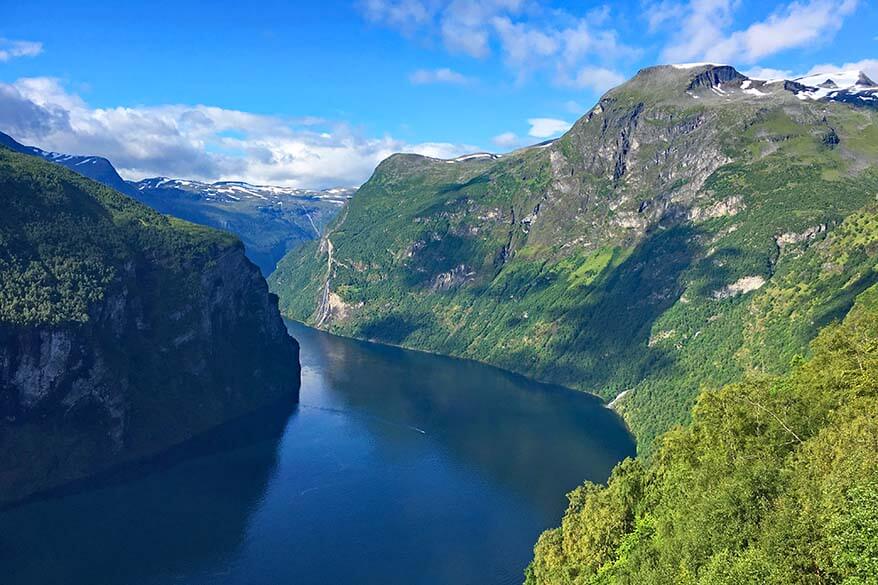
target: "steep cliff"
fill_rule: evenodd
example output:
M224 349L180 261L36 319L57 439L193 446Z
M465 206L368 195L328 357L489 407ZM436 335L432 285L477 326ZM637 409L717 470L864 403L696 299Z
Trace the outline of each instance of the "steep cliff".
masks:
M824 324L843 317L857 294L875 282L875 250L848 231L849 221L878 193L878 116L868 87L823 94L747 78L729 66L698 65L650 67L605 95L560 140L500 156L483 155L447 160L396 154L383 162L320 241L285 257L270 280L285 313L336 332L490 362L536 378L586 390L604 397L625 415L644 450L658 434L687 419L700 387L719 387L746 372L782 372Z
M0 502L10 501L87 476L121 462L147 456L257 408L297 397L299 384L298 345L286 332L274 298L256 267L245 258L240 242L231 236L163 216L118 193L50 163L0 148L0 443Z

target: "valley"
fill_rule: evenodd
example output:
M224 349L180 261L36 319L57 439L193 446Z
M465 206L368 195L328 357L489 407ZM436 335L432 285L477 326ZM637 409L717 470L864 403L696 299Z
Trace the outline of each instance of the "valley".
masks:
M877 109L870 105L875 85L857 77L848 89L816 93L800 82L767 82L749 79L729 66L652 66L607 94L558 141L496 157L465 157L449 161L414 155L396 154L383 162L332 226L333 260L327 277L328 245L313 242L285 258L270 279L284 314L341 334L483 361L539 379L588 391L614 403L636 434L640 451L649 454L656 438L676 424L687 422L698 391L731 383L746 374L785 372L793 356L807 354L808 343L822 327L844 316L860 293L876 282L869 236L858 235L871 221L878 180L874 166Z
M302 382L299 405L266 409L141 466L0 513L0 562L8 585L64 581L118 585L286 583L403 583L415 573L423 584L520 583L538 533L555 523L565 507L564 493L585 479L604 482L617 461L634 453L633 442L621 422L596 399L567 389L543 385L481 364L344 339L288 322L289 331L301 344ZM45 564L46 553L58 560Z
M49 152L36 147L23 145L0 131L0 144L14 151L33 156L58 164L140 201L161 213L235 234L244 244L246 253L266 277L275 269L276 263L296 246L319 237L322 229L338 212L355 190L351 188L309 189L254 185L238 181L227 181L212 183L161 177L132 181L123 180L110 161L102 157Z
M446 143L417 144L418 154L388 150L408 143L388 137L367 142L340 126L319 134L313 117L284 128L282 159L300 165L345 163L332 148L354 144L371 176L360 188L301 189L248 182L157 177L126 181L106 157L49 152L0 133L0 570L9 583L168 584L378 583L576 585L655 584L872 585L878 568L878 85L859 69L766 80L729 66L704 62L646 67L602 95L575 123L534 117L528 147L514 134L497 136L508 152L457 154ZM182 121L217 133L210 155L226 163L248 138L208 116L218 111L198 106ZM434 75L462 88L472 81L447 69ZM429 83L430 73L411 75L412 86Z

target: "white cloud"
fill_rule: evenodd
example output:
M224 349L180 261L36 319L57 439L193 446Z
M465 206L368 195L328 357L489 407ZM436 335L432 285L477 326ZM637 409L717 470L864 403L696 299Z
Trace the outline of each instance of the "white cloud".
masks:
M403 145L398 152L404 152L418 154L425 156L442 159L446 159L455 158L462 155L476 152L481 150L477 146L469 145L463 145L439 142L428 142L412 145Z
M515 147L521 144L521 140L514 132L506 132L496 136L492 139L492 143L501 148L507 149Z
M525 4L524 0L451 0L441 13L440 22L441 36L445 45L451 52L463 54L482 59L491 53L490 38L493 33L491 23L497 18L520 14Z
M529 65L533 62L539 62L558 53L562 46L562 40L556 32L543 30L524 23L515 23L507 17L498 17L491 20L504 52L504 58L506 62L516 68Z
M655 20L650 21L651 26L673 25L676 32L672 34L673 41L663 50L661 59L665 62L688 61L694 56L701 56L723 37L723 29L732 24L733 0L691 0L687 5L677 5L666 3L661 4Z
M417 70L410 75L410 82L417 85L426 84L435 84L439 83L448 84L456 84L461 85L470 83L472 80L464 75L448 68L441 68L433 70L421 69Z
M732 16L739 3L735 0L691 0L688 4L678 8L682 23L672 42L663 50L662 57L665 61L702 60L706 61L750 64L762 58L788 50L827 41L841 28L845 18L854 12L859 0L820 0L794 1L779 8L763 21L754 23L744 29L726 33L726 29L732 24ZM664 10L673 12L674 6L666 4L659 5L657 14ZM658 22L669 22L658 15Z
M864 59L859 61L836 64L828 63L815 65L806 71L802 72L795 72L790 70L759 67L755 67L743 72L746 76L756 79L761 79L765 80L774 79L791 79L823 73L831 73L856 70L861 71L874 80L878 79L878 59Z
M601 67L584 66L572 76L563 76L559 78L559 84L566 86L581 89L590 89L598 93L602 93L614 87L619 85L625 81L625 76L618 72L613 70Z
M6 62L12 59L22 57L33 57L43 53L43 47L42 43L30 41L14 40L0 38L0 62Z
M649 32L653 33L667 25L682 18L685 12L685 6L681 3L670 0L661 0L645 7L643 16L647 19Z
M56 80L48 78L26 78L7 85L0 82L0 129L22 142L61 152L101 155L111 160L125 177L134 179L160 175L212 181L242 179L250 182L312 187L359 184L368 178L378 162L395 152L404 151L446 158L478 150L473 146L442 143L410 144L389 136L368 137L346 124L327 122L314 118L288 119L202 105L168 105L145 107L93 108L78 96L68 92Z
M556 136L565 132L571 127L571 124L563 120L551 118L533 118L528 120L531 127L528 133L529 136L542 139Z
M790 79L796 76L794 74L791 70L770 68L758 66L756 66L742 72L743 74L753 79L763 80Z
M360 3L363 12L367 19L373 22L396 28L407 34L411 34L414 30L430 21L434 16L438 3L434 1L422 0L365 0Z
M398 30L408 37L418 33L418 38L436 38L449 53L481 59L497 54L520 83L536 71L554 72L553 82L561 84L576 77L580 68L607 69L609 62L628 59L639 54L638 50L621 43L615 30L609 28L611 5L602 5L577 16L563 10L552 9L547 3L535 0L368 0L362 3L362 11L368 20ZM593 88L593 84L584 84L580 87Z
M874 81L878 81L878 59L865 59L854 62L847 62L840 65L828 64L821 64L813 66L805 75L812 75L820 73L854 70L858 70L863 72Z

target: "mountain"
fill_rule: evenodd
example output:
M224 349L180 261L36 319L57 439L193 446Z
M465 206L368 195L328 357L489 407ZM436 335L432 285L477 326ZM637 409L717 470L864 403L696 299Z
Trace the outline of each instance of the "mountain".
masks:
M506 154L442 160L405 153L383 161L320 239L286 255L269 281L285 314L333 332L488 362L539 379L589 391L606 399L626 418L642 453L652 454L657 436L688 419L700 388L718 388L748 373L777 374L786 371L822 327L845 317L858 295L877 282L871 204L878 193L878 116L865 75L831 81L842 88L818 92L812 79L772 82L750 79L728 65L692 64L648 68L608 93L559 140Z
M559 527L544 533L535 548L535 556L526 573L526 584L655 584L680 583L778 585L831 583L860 584L874 583L878 574L878 326L878 286L865 290L840 324L827 326L811 345L811 357L780 377L756 376L699 397L691 425L668 433L651 461L627 460L615 469L607 487L585 484L569 494L570 505Z
M246 259L240 241L231 235L160 214L122 194L52 163L0 147L0 438L0 502L10 502L99 472L119 463L147 457L237 417L263 407L294 403L299 387L298 345L287 333L276 304L256 266Z
M319 237L320 231L337 213L341 206L356 190L351 188L338 188L319 190L253 185L247 183L230 181L211 183L161 177L145 179L137 182L123 180L108 159L100 157L72 155L45 151L35 147L23 145L0 131L0 144L14 151L39 157L58 164L139 200L160 212L200 224L232 232L243 241L247 255L267 275L273 271L278 260L285 254L303 242Z
M826 100L846 102L861 106L878 108L878 85L862 72L858 71L843 71L811 75L784 82L785 88L793 92L799 99Z
M249 258L258 265L266 277L274 270L277 261L296 246L319 237L322 229L338 212L344 203L353 193L355 189L341 188L315 190L253 185L242 182L228 182L207 183L162 177L127 183L132 196L156 210L197 223L230 231L242 239Z
M131 194L130 187L106 158L95 156L81 156L45 151L36 147L22 145L8 135L0 131L0 145L13 151L38 157L65 167L81 175L103 184L122 193Z

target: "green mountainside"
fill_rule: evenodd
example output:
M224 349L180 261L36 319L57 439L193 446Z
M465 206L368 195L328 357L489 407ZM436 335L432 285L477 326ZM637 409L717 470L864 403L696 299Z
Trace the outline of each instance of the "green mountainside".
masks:
M273 271L277 263L285 254L303 243L319 237L321 231L337 213L354 189L312 190L253 185L237 182L203 183L189 180L153 178L127 184L131 196L159 212L199 224L231 232L243 242L247 256L259 267L265 277Z
M544 533L535 548L535 558L526 572L526 584L759 584L829 584L864 585L878 583L878 300L878 286L863 291L841 324L826 326L811 346L811 357L784 376L752 375L719 391L701 393L694 411L692 424L667 433L649 463L628 459L615 469L607 487L587 484L569 494L570 504L559 528Z
M728 66L675 67L651 67L609 93L560 140L502 156L476 155L448 161L413 155L395 155L382 163L320 240L286 256L270 280L284 314L338 333L484 361L539 379L589 391L607 399L626 418L643 453L651 452L656 436L687 419L700 389L721 387L744 376L783 373L824 326L844 318L858 294L877 282L874 202L878 193L878 110L865 104L807 98L794 84L754 82Z
M233 236L164 216L123 195L57 165L0 147L0 504L95 473L117 463L152 454L247 412L282 400L294 401L299 385L298 344L288 336L275 302L257 268L245 258L241 243Z
M248 258L255 263L266 276L272 272L283 255L302 243L319 237L320 231L337 213L344 201L353 193L354 189L342 188L318 190L256 185L235 181L208 183L191 180L160 177L144 179L136 182L123 180L109 160L102 157L66 154L46 151L36 147L24 145L0 131L0 145L13 151L38 157L60 165L139 201L159 212L202 225L230 232L242 241Z

